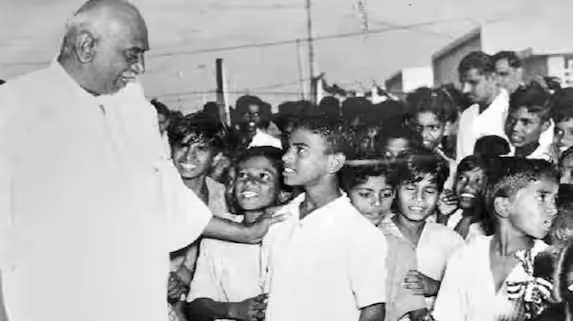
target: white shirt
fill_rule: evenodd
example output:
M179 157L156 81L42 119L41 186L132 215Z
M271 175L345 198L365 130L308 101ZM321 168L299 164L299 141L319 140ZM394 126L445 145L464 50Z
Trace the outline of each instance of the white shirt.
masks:
M527 159L540 159L548 161L555 164L559 161L552 151L552 146L550 145L542 145L540 144L532 153L526 156ZM506 156L515 156L515 149L512 145L510 153ZM540 140L541 142L541 137Z
M481 114L479 111L480 107L477 103L464 110L460 118L458 130L457 142L456 159L458 163L464 158L473 154L475 142L483 136L494 135L501 137L507 140L504 129L504 126L507 115L509 104L509 97L507 91L501 88L499 93L488 107Z
M154 108L145 100L140 85L131 84L113 96L94 97L79 87L57 62L47 68L11 81L0 87L0 163L3 167L0 171L0 215L9 251L2 262L2 282L8 318L16 321L49 320L69 321L132 320L167 320L166 284L169 267L169 252L187 245L200 235L211 216L206 206L184 186L178 173L163 151Z
M361 308L386 301L386 260L387 247L384 235L352 206L348 198L344 195L317 209L301 220L298 207L305 197L303 193L285 207L284 212L291 214L286 221L273 225L263 241L263 248L268 251L270 274L270 294L266 317L267 321L314 321L318 320L341 321L358 320Z
M263 293L263 288L266 269L261 245L240 244L209 239L203 239L201 243L199 256L196 269L187 300L189 302L199 298L209 298L219 302L239 302Z
M512 320L513 307L508 298L506 282L518 282L527 280L527 276L521 264L517 264L497 293L494 287L494 282L490 260L490 245L492 237L481 236L475 238L464 248L454 254L450 260L439 291L433 314L436 321L496 321L503 317L507 320ZM539 253L548 246L541 241L535 241L533 253Z
M280 149L282 149L282 145L281 140L266 133L259 129L257 129L255 135L248 146L248 148L263 146L269 146L274 147Z

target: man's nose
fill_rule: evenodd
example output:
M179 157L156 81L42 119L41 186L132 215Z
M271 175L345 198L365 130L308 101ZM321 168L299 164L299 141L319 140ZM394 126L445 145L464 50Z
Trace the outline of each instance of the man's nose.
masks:
M145 58L143 53L142 53L138 55L137 63L133 64L133 69L136 74L141 75L145 72Z

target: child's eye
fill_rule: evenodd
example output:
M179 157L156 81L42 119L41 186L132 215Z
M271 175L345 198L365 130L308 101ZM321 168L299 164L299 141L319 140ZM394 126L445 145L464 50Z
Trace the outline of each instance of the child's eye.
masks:
M438 192L437 188L431 187L429 187L425 189L425 192L429 194L436 194Z
M391 193L393 192L387 191L382 193L382 198L386 198L385 199L391 198L393 194Z
M363 198L369 198L371 195L371 193L369 192L359 192L358 195Z
M414 191L416 189L415 185L411 184L408 184L404 186L404 189L408 191Z
M268 181L272 178L271 177L268 173L263 173L259 174L259 177L264 181Z
M247 176L246 172L238 172L237 177L238 179L242 179L241 180L246 178Z

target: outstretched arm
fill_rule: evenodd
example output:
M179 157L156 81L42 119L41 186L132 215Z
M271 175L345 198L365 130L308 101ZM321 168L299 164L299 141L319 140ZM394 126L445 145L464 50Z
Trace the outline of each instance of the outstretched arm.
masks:
M362 308L361 311L359 321L383 321L385 317L385 304L383 303L377 303L379 304L375 304Z

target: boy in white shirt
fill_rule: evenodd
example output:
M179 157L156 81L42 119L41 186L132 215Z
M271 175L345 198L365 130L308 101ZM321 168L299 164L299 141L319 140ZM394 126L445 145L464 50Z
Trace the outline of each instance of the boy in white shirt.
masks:
M290 146L283 159L285 167L285 184L292 186L302 186L305 191L284 208L291 216L283 222L275 225L262 242L269 256L270 284L269 299L266 316L267 321L314 321L318 320L341 321L358 320L363 321L384 320L386 295L386 242L384 236L352 206L347 196L342 193L339 187L337 174L344 164L346 147L341 123L336 119L312 117L301 120L296 126L289 139Z
M523 295L534 279L530 270L534 257L548 246L540 240L547 235L553 218L557 212L555 202L558 189L558 173L548 161L508 157L498 159L497 165L491 168L486 195L486 206L491 214L496 215L496 233L492 236L478 236L468 243L467 247L454 254L448 264L435 306L434 317L437 321L468 321L525 320L528 297Z
M511 95L510 99L508 115L505 124L505 132L512 147L512 156L523 157L535 159L543 159L555 163L558 155L554 155L551 145L544 145L540 143L540 137L551 125L551 105L549 104L550 94L538 85L531 85L520 89Z

